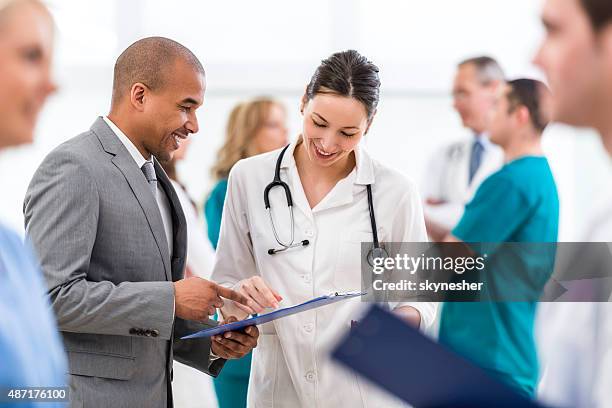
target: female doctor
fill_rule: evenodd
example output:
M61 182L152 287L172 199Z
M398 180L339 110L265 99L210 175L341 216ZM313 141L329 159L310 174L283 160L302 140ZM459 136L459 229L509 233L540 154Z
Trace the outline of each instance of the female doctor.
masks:
M239 161L230 173L217 253L212 279L220 284L234 288L249 299L250 312L259 313L268 307L291 306L322 295L361 289L360 242L374 242L373 227L379 241L422 242L427 240L422 209L417 190L404 176L373 159L358 145L371 126L379 98L378 68L355 50L333 54L316 69L302 99L303 130L298 139L285 148ZM262 326L258 348L254 350L248 396L250 407L316 407L359 406L368 407L393 406L395 402L355 376L332 365L328 353L332 346L360 315L364 305L359 299L351 299L318 309L283 318ZM435 303L394 303L394 311L415 326L425 328L432 323L435 313ZM227 301L221 312L225 316L247 317L245 310Z

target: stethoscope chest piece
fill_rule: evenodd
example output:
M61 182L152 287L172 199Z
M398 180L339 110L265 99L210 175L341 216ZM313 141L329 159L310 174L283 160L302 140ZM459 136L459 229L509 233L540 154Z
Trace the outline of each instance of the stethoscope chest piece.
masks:
M384 247L380 246L375 246L369 250L367 256L366 256L368 264L372 267L375 265L375 260L380 259L382 259L383 261L379 261L384 263L384 258L385 259L389 257L388 253Z

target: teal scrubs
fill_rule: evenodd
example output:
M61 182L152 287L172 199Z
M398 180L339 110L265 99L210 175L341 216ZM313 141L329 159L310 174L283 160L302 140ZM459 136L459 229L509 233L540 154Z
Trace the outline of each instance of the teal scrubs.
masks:
M214 384L217 397L220 408L235 408L246 407L247 395L251 363L251 353L240 359L227 361L218 377L214 379ZM208 236L212 245L216 250L219 237L223 208L227 189L227 179L223 179L218 182L213 189L205 204L204 210L208 229Z
M499 243L504 242L556 242L558 233L559 204L556 187L548 162L544 157L526 156L512 161L485 180L465 209L464 215L451 234L465 242ZM441 317L439 341L484 368L491 374L528 396L533 396L539 376L533 329L537 302L526 301L522 302L493 302L471 303L449 302L444 304ZM553 256L546 268L538 267L528 258L491 257L487 267L493 278L497 275L507 277L522 271L527 271L517 282L527 282L541 292L552 271Z

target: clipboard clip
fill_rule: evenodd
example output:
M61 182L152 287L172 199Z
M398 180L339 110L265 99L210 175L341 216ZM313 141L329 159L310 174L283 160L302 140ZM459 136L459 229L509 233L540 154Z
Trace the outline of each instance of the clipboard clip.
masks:
M334 292L327 296L329 297L348 296L363 296L367 294L367 292L353 291L349 291L345 292Z

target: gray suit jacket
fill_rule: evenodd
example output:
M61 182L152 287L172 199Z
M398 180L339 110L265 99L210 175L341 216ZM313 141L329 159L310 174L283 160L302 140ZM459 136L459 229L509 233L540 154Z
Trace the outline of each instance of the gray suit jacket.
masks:
M68 357L71 382L71 406L154 407L172 406L171 385L173 353L175 359L217 376L225 360L210 361L210 342L206 340L184 341L177 340L181 335L201 329L207 325L174 318L174 291L172 282L183 278L186 254L186 223L182 209L171 183L159 164L155 161L157 177L171 204L174 238L173 258L170 257L160 212L144 176L125 147L102 118L98 118L90 130L62 144L47 156L34 175L27 192L24 204L26 230L39 256Z

